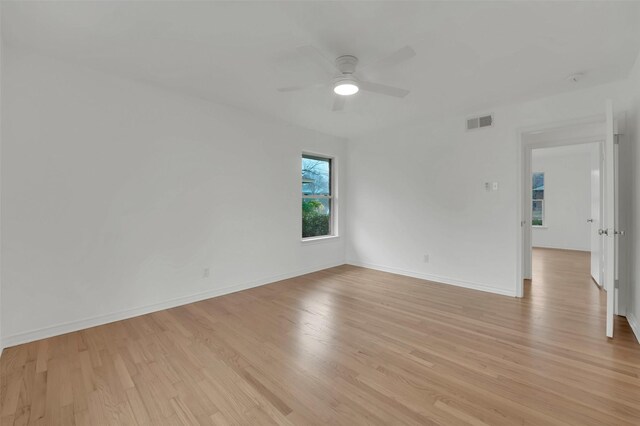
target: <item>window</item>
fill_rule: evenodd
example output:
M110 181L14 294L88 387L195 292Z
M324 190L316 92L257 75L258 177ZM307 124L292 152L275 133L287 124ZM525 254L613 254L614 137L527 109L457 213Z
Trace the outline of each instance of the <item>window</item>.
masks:
M302 159L302 237L305 238L333 235L333 212L334 206L333 189L333 176L332 159L311 155L304 154Z
M535 172L532 176L532 226L544 226L545 222L544 190L545 189L544 178L544 173L540 172Z

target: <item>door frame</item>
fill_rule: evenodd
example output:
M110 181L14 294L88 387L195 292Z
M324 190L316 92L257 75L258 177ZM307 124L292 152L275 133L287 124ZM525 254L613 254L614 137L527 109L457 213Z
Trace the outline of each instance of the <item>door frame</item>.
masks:
M605 113L597 115L562 121L551 122L534 126L524 127L517 130L518 143L517 178L519 183L517 187L517 226L520 230L517 234L516 243L517 260L516 271L516 297L522 298L524 294L524 280L531 278L532 269L531 260L532 251L531 240L531 211L530 207L532 194L530 190L531 162L531 153L534 148L540 148L572 145L596 142L603 143L605 135ZM529 142L525 139L527 135L582 125L598 124L602 123L603 130L601 135L561 139L554 139L546 141Z
M604 143L598 144L598 159L597 157L599 175L598 178L598 219L598 229L602 228L604 217L604 170L605 166L604 161L605 160ZM605 266L604 251L604 245L602 242L602 238L598 235L597 241L600 243L600 249L598 253L599 258L598 263L597 280L593 273L593 268L591 271L591 277L595 285L600 289L604 289L604 270ZM593 251L594 233L593 222L590 223L591 239L591 268L593 265ZM591 186L592 194L591 206L593 209L593 181ZM591 215L589 216L592 218L595 216Z

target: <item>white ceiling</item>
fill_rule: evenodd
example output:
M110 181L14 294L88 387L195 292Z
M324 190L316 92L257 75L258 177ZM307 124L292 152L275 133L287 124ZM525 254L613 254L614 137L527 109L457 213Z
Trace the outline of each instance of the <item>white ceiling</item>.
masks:
M631 68L640 47L639 2L214 2L27 2L2 2L2 36L6 44L35 49L48 55L226 104L276 117L301 126L348 137L430 116L478 111L497 104L519 101L624 78ZM297 46L315 45L330 59L347 53L357 56L365 65L409 44L418 55L399 66L364 75L370 80L412 90L404 100L362 92L349 99L343 112L331 112L332 96L330 88L280 94L278 87L319 81L322 71L296 53ZM585 71L586 77L577 84L566 82L567 75Z

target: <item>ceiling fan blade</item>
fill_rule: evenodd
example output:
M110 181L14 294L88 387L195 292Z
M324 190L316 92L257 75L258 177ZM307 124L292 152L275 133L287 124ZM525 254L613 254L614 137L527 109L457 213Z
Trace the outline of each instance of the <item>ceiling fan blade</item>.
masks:
M277 89L280 92L291 92L303 90L308 89L317 88L326 86L326 84L324 83L314 83L312 84L308 84L291 86L281 87Z
M305 45L307 46L302 46L297 49L298 53L308 58L314 62L324 70L328 74L332 76L336 73L336 67L333 61L326 58L319 49L315 47L310 45Z
M374 69L383 68L389 66L395 65L410 59L416 55L416 52L411 47L407 45L400 49L376 62L366 66L367 69Z
M344 96L336 95L334 98L334 102L333 104L332 111L342 111L344 108L345 103L346 99Z
M399 88L382 84L363 81L359 81L360 89L367 91L381 94L389 96L397 97L402 98L408 95L411 92L408 90Z
M283 87L276 89L280 92L290 92L303 90L311 86L289 86L287 87Z

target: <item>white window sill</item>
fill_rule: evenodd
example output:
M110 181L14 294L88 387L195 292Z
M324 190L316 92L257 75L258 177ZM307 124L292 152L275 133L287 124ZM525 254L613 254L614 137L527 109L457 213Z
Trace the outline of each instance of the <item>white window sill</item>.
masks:
M537 229L548 229L548 226L542 225L532 225L532 228Z
M329 242L335 241L335 240L339 239L339 235L327 235L329 236L310 237L301 239L301 244L302 242L304 245L311 244Z

